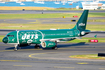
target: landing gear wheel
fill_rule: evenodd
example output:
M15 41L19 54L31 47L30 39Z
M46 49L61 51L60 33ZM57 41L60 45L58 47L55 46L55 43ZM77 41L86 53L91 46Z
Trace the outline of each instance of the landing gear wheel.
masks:
M39 49L40 47L40 46L36 44L35 47L35 49Z
M17 51L19 49L15 48L14 51Z
M53 47L51 48L57 50L58 49L57 46L55 47Z
M53 47L51 48L57 50L58 49L57 46L57 41L54 42L56 43L55 47Z

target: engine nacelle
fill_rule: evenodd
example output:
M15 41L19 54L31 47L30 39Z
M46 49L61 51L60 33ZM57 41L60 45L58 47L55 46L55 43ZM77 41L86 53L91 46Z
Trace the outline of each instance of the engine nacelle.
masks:
M21 47L25 47L31 45L29 44L20 44L17 46Z
M90 33L90 30L83 30L85 31L81 31L80 36L83 36Z
M85 32L83 31L82 30L81 35L85 35Z
M51 41L45 41L41 43L42 47L45 48L51 48L56 46L56 43Z

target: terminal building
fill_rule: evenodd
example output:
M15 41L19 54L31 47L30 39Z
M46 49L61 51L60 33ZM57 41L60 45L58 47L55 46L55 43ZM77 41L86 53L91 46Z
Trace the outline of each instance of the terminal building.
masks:
M104 4L97 2L82 2L83 10L87 9L94 10L100 9L104 9Z
M0 4L1 2L3 7L5 5L6 6L10 6L9 3L6 2L12 2L14 3L13 7L15 5L15 6L18 5L16 6L34 6L32 5L37 6L35 5L40 6L42 6L39 4L44 4L46 8L47 7L59 8L63 8L61 7L66 8L77 8L75 9L83 8L83 10L87 9L91 10L104 9L105 9L105 4L105 0L100 0L96 1L92 0L94 1L90 0L0 0ZM25 3L30 3L32 2L37 3L37 4L30 5L32 4L29 5L29 4L26 5ZM19 5L16 4L16 5L15 4L14 2L19 3L17 4L21 4ZM52 1L51 5L50 3L49 5L49 1ZM99 2L102 1L101 3ZM102 3L103 1L104 3Z

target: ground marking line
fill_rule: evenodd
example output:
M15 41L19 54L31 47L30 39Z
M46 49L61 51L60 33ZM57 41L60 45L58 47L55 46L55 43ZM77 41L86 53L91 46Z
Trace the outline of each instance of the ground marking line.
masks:
M76 68L74 67L66 67L54 66L54 68Z
M12 66L17 66L28 67L33 67L30 65L14 65Z
M76 63L79 64L89 64L87 63Z

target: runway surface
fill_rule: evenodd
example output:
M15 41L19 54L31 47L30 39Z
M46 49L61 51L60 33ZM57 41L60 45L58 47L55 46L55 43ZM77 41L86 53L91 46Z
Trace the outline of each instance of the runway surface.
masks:
M70 10L66 11L58 10L24 10L26 11L20 10L0 10L0 14L42 14L42 12L45 13L82 13L83 11L84 10L79 10L81 11L77 10ZM105 12L105 10L91 10L88 12Z
M23 47L17 51L13 51L14 48L13 45L9 45L1 43L0 44L0 70L71 70L69 69L76 70L105 70L105 60L99 60L85 59L81 59L69 58L69 56L73 55L88 54L92 54L105 53L105 43L64 43L58 44L58 48L60 49L56 50L46 49L47 50L38 49L34 49L34 45L29 46L27 47Z
M58 50L44 49L43 51L42 48L38 49L34 49L34 44L33 44L30 46L18 48L18 51L14 51L14 45L6 44L0 42L0 70L105 70L105 60L101 60L85 59L81 59L71 58L68 56L74 55L91 54L105 53L105 43L58 43L57 48L58 46ZM42 24L53 22L54 23L60 23L67 24L72 21L69 20L74 19L74 18L70 18L64 19L65 18L50 19L50 17L47 21L47 19L14 19L0 19L0 22L3 23L21 23L27 23L41 21ZM33 13L42 13L42 11L0 11L0 13L9 14L14 14ZM104 37L105 39L105 32L92 32L89 34L85 36L88 37L94 37L97 33L97 37ZM0 30L0 35L5 35L9 32L10 32L15 30ZM54 13L54 11L44 11L44 13ZM105 24L103 23L90 23L90 22L87 24ZM88 18L91 19L98 19L100 18L98 17L94 18ZM58 13L62 12L63 11L58 11ZM76 22L72 22L73 25ZM70 11L73 12L77 12L77 11ZM78 20L78 18L75 18L76 19L74 20ZM64 11L67 12L71 12L69 11ZM104 19L105 18L101 18L99 19ZM82 12L83 11L79 11L78 12ZM91 12L96 12L94 11L93 11ZM104 12L102 11L101 11L100 12ZM100 11L96 11L98 12ZM48 21L49 20L51 21Z
M80 18L64 18L60 17L62 18L43 18L29 19L0 19L0 23L4 23L13 24L35 24L39 23L44 24L76 24L76 22L72 22L71 20L77 20ZM99 24L104 25L105 25L105 23L103 22L95 22L95 20L100 19L105 19L105 17L91 17L87 19L89 20L93 20L91 22L87 22L87 24L96 24L101 25Z
M2 43L0 43L0 70L15 70L13 69L18 70L43 70L41 69L46 70L71 70L69 69L76 70L105 70L105 60L100 60L84 59L77 59L71 58L68 56L75 55L88 54L92 54L105 53L105 43L60 43L57 45L58 49L59 50L44 49L43 51L41 47L41 49L34 49L34 45L29 46L25 47L18 48L18 51L14 51L13 48L14 50L14 45L10 45ZM91 37L96 34L101 37L104 37L105 33L105 32L91 32L90 35L86 35L87 37L89 36ZM15 30L0 30L0 35L2 34L4 35L9 32L13 31Z

